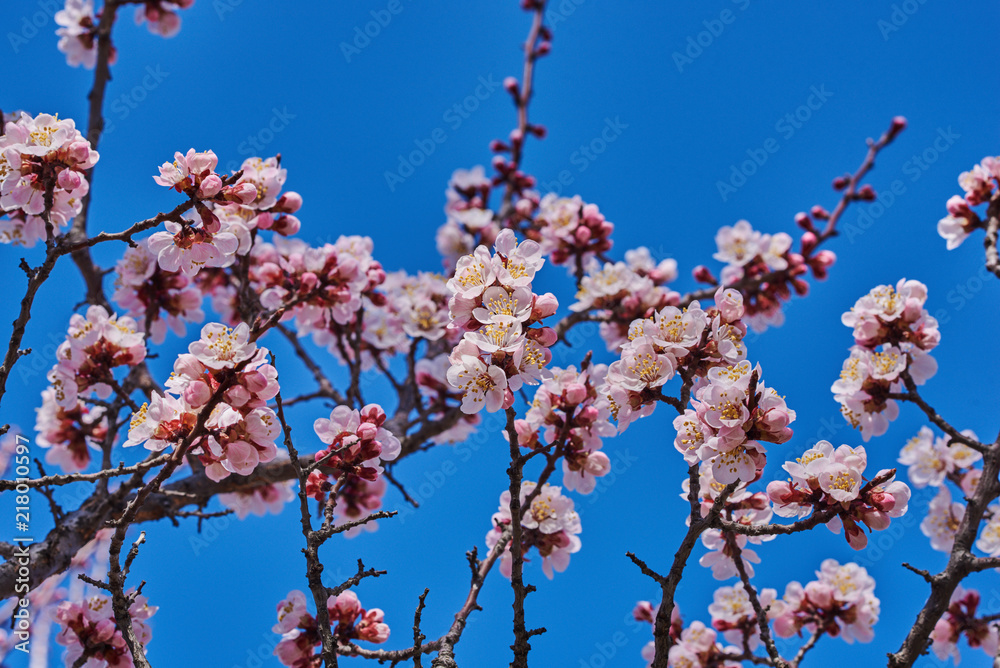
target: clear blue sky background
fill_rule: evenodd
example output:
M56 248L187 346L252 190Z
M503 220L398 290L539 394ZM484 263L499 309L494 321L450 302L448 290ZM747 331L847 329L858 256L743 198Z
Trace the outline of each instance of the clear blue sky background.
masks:
M997 426L996 360L989 347L999 324L997 280L983 282L980 236L949 253L934 229L960 172L997 149L998 87L987 63L999 13L995 2L915 2L898 30L882 32L897 6L888 0L841 4L734 2L675 3L563 0L552 56L540 62L532 118L550 128L549 139L529 144L525 166L545 182L567 169L574 182L565 190L597 204L616 226L614 256L641 244L680 262L680 291L693 287L691 267L712 261L714 231L743 217L762 231L795 233L793 215L815 204L834 205L831 178L860 164L865 138L883 132L893 114L905 114L911 126L881 158L870 180L881 193L897 178L906 188L862 234L842 235L828 246L839 255L830 280L788 308L788 324L751 340L750 356L798 414L793 443L775 449L764 478L776 478L781 461L824 435L835 443L862 443L843 423L829 390L852 340L839 315L872 286L906 276L929 284L931 313L941 310L943 342L934 354L942 366L926 397L956 424L992 439ZM248 136L266 140L263 156L281 152L290 188L304 194L302 238L318 243L356 232L373 237L377 258L389 269L432 270L439 266L432 233L442 221L443 190L453 169L489 163L488 141L506 135L515 120L509 98L499 87L457 128L443 114L475 92L480 80L519 74L528 19L513 0L487 3L402 1L403 10L348 63L339 46L387 2L281 3L200 0L184 17L181 34L165 41L133 26L128 8L114 33L120 56L108 94L110 132L104 139L94 185L91 229L117 230L173 206L177 197L152 183L156 167L178 150L212 148L225 166L249 156ZM671 414L664 408L604 447L621 471L591 497L576 497L583 512L583 548L551 583L532 562L526 575L540 590L529 598L527 623L550 631L533 642L533 666L601 666L600 647L615 654L605 665L638 666L649 631L626 621L636 600L657 598L658 589L624 557L630 549L665 573L682 534L685 505L678 495L685 468L672 446ZM212 521L199 540L193 523L147 525L148 542L132 571L157 606L149 655L155 666L277 666L268 649L276 601L305 582L297 515L289 511L279 518ZM383 607L393 631L388 647L407 647L417 595L431 587L423 628L430 638L443 633L468 591L465 551L482 543L505 478L506 446L493 429L468 453L443 447L407 460L397 472L425 500L419 510L352 541L334 541L324 555L331 583L352 572L357 557L390 573L357 588L364 605ZM756 583L782 590L789 579L808 581L823 558L867 559L884 609L872 644L849 647L825 638L805 666L878 665L898 646L927 591L921 580L898 565L904 560L937 571L946 557L930 550L917 525L931 495L923 493L894 537L874 535L876 550L859 554L824 529L763 545ZM0 107L60 113L84 125L92 73L65 66L50 21L15 51L5 33L18 33L39 4L7 1L0 61L8 67ZM11 377L1 419L30 429L52 350L82 292L73 264L65 262L40 292L25 342L36 350ZM492 575L457 652L460 665L487 668L508 665L511 609L508 584ZM677 596L686 620L703 619L716 583L695 561L705 551L699 545ZM42 250L0 249L0 279L6 287L0 322L11 322L25 282L17 259L40 263ZM893 466L900 446L925 422L910 406L886 434L868 445L871 469ZM448 136L413 174L391 192L383 175L438 127ZM771 137L781 148L724 202L716 184ZM610 117L628 126L586 170L573 153L599 135ZM680 70L674 58L726 9L734 20ZM792 136L775 124L805 102L814 86L831 95ZM295 410L293 424L301 450L314 446L310 424L326 410L317 405ZM286 393L313 387L287 352L280 370ZM1000 612L1000 581L992 572L976 578L989 612ZM568 304L573 294L560 269L547 269L542 282ZM181 342L172 336L152 367L164 377ZM940 130L958 136L943 153L932 150ZM109 267L122 249L103 245L96 257ZM988 666L983 653L967 651L963 666ZM927 150L936 159L923 170L908 161ZM390 490L386 507L403 508L399 493ZM860 208L852 208L843 223L857 225ZM579 350L556 358L577 363Z

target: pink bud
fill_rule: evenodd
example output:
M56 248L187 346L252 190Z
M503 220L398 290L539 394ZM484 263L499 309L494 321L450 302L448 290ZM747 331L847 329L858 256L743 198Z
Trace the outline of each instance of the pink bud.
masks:
M290 213L294 213L301 208L303 201L301 195L296 192L291 191L283 194L277 202L274 208L279 212Z
M257 190L254 185L246 182L242 182L230 187L225 188L223 191L224 198L228 201L238 202L242 204L249 204L255 201L257 197Z
M583 245L589 241L591 237L591 233L589 228L584 226L578 226L574 232L574 236L578 244Z
M193 408L197 408L206 404L211 397L212 393L207 384L199 380L188 384L183 393L184 400Z
M794 219L797 225L801 228L807 230L814 230L813 225L809 215L804 212L800 212L796 214Z
M832 266L836 260L836 256L832 251L826 250L821 250L813 257L813 261L825 267Z
M376 404L367 404L360 412L361 419L365 422L369 422L377 426L381 426L386 419L386 414L380 405Z
M536 329L532 329L528 330L528 337L536 341L541 347L550 347L556 343L558 339L558 337L554 329L547 327Z
M891 521L889 515L879 510L870 510L862 512L862 520L871 530L880 531L889 527Z
M692 274L694 279L699 282L713 285L717 285L718 283L717 279L713 276L710 270L705 265L698 265L693 270Z
M271 229L275 232L284 236L290 236L298 233L301 227L300 221L296 216L288 214L277 218L273 223Z
M877 198L875 191L871 185L865 184L858 192L857 197L864 201L873 201Z
M554 294L550 293L546 293L541 295L537 295L534 300L531 317L535 320L539 320L554 315L558 308L558 301Z
M198 196L202 198L212 198L222 189L223 185L221 178L215 174L211 174L202 181L198 191Z
M829 217L829 213L826 209L819 205L814 205L810 211L812 217L818 220L827 220Z
M64 169L59 172L57 179L57 185L61 188L67 191L71 191L75 190L81 186L83 179L79 172L69 169Z
M849 180L846 176L839 176L834 179L832 184L835 191L840 191L847 187Z
M363 441L368 441L373 440L376 438L379 428L374 424L367 422L363 422L356 431L357 436Z
M810 231L807 231L802 234L800 241L801 245L801 250L803 255L809 255L816 246L818 240L814 232Z
M719 310L724 322L731 323L741 319L744 314L744 310L743 295L735 289L728 289L720 287L716 292L714 297L716 305Z
M503 84L504 88L513 95L517 93L519 86L518 80L514 77L510 76L504 79Z
M251 399L248 389L240 385L235 385L226 391L224 395L227 403L235 407L240 407L246 404Z
M86 141L81 139L70 143L66 150L68 161L84 167L93 166L90 162L92 158L90 144ZM97 156L96 151L93 156Z
M901 116L897 116L892 119L892 122L888 133L888 139L891 140L907 127L907 121L905 117Z
M586 400L588 393L586 386L581 383L568 383L564 389L563 394L567 403L571 405L576 405L581 403Z

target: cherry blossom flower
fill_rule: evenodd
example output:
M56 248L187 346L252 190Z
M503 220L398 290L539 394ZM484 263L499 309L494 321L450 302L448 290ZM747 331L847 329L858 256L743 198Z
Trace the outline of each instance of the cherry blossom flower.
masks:
M138 26L147 21L147 26L150 33L166 38L174 37L180 31L181 19L176 10L189 8L194 4L194 0L175 0L171 2L164 0L146 0L136 9L135 21Z
M241 490L231 493L223 493L218 496L220 503L226 508L233 510L239 520L243 520L250 514L260 517L268 513L279 515L287 503L295 498L294 487L294 481L282 481L258 486L248 490Z
M542 558L542 569L547 578L552 579L554 575L553 571L563 572L568 566L571 554L579 551L581 544L578 534L582 531L579 516L575 511L573 500L563 495L560 487L555 487L546 483L527 509L521 520L522 532L522 554L527 555L531 547L536 547ZM486 536L486 546L492 550L498 543L502 534L511 522L509 490L501 493L499 509L492 517L493 527ZM500 557L500 572L509 578L511 574L512 559L509 542ZM536 483L523 480L520 491L522 511L527 498L537 487Z
M797 634L804 628L811 633L819 628L832 637L842 636L846 642L870 642L874 636L873 626L878 620L880 612L880 600L874 596L875 583L864 568L854 563L840 564L831 558L822 562L820 571L816 572L817 580L810 582L804 587L798 582L792 582L787 585L781 604L779 613L774 619L774 632L778 637L787 638Z
M775 505L775 511L779 516L803 518L813 511L834 510L837 514L827 521L828 528L837 534L843 526L845 537L853 549L860 550L867 545L867 537L860 524L877 531L888 528L891 518L901 517L906 512L910 496L910 489L904 482L894 480L895 470L881 470L873 477L880 482L866 481L864 474L867 463L867 454L864 447L841 446L835 449L828 441L821 441L794 461L786 462L783 467L792 477L787 481L773 481L767 485L768 496Z
M937 622L931 634L932 650L941 661L946 661L950 656L957 667L962 657L956 645L964 634L971 649L981 649L992 660L996 655L1000 642L996 625L975 617L981 599L979 592L974 589L966 589L958 585L952 595L946 612Z
M269 352L248 340L248 328L244 323L232 330L218 323L210 323L203 328L201 339L189 345L189 353L178 356L165 394L153 393L151 400L132 416L126 447L144 444L147 449L159 450L180 445L191 439L189 452L198 455L209 478L218 481L234 473L247 476L258 464L273 461L278 451L275 442L280 433L277 417L265 403L278 393L277 372L266 360ZM206 417L200 414L216 393L218 401ZM196 435L196 427L203 418L202 433Z
M22 112L18 119L6 122L4 132L0 137L0 209L7 217L0 228L0 242L31 246L48 237L48 226L55 235L81 211L83 197L90 191L86 173L99 160L99 154L76 128L73 120L42 113L33 118ZM51 209L46 213L46 191L51 190Z
M54 616L61 629L55 641L66 647L65 660L67 666L74 665L78 662L89 667L130 668L134 665L131 654L115 621L110 597L98 594L78 603L67 601L59 604ZM136 595L129 608L133 628L137 641L147 646L153 636L147 621L157 611L157 607L149 606L145 596Z
M934 499L930 502L927 514L921 523L921 530L930 540L930 544L933 549L947 553L951 551L958 528L965 511L965 506L957 501L952 501L951 493L947 487L942 485Z
M99 450L109 430L103 407L89 407L77 399L75 407L65 408L57 403L54 388L48 388L42 392L42 405L37 410L36 428L38 445L47 449L45 461L57 465L66 473L73 473L86 469L91 460L90 450Z
M221 267L229 263L238 250L239 244L237 237L232 233L223 231L212 233L202 227L191 227L172 221L165 221L166 231L154 233L147 241L148 250L156 255L160 268L168 272L180 272L189 278L195 275L204 267Z
M112 370L119 366L135 366L144 360L146 353L144 337L131 317L111 314L101 305L93 305L88 308L86 315L75 314L71 316L66 341L57 348L57 363L47 375L54 390L55 401L61 408L76 410L78 398L87 396L92 392L102 399L110 397L114 381Z
M316 619L309 611L305 593L294 589L277 607L277 621L272 630L283 635L282 639L275 648L273 653L283 665L298 668L315 665L318 656L314 653L322 644ZM362 607L355 593L349 590L329 597L326 604L332 632L337 643L343 647L358 640L376 643L384 643L390 635L390 628L384 621L384 612L377 608L366 609Z
M400 454L400 443L394 435L382 427L386 419L386 414L378 404L368 404L360 411L344 406L334 407L329 419L321 418L315 421L314 430L320 441L329 446L317 452L315 456L316 461L325 460L310 477L306 493L320 500L329 489L328 478L331 473L338 477L343 474L350 474L374 483L382 473L381 462L394 460Z
M940 486L947 477L970 468L982 458L981 454L965 445L943 437L935 437L931 429L925 426L921 428L917 436L910 439L900 452L899 463L909 466L907 473L910 480L915 487ZM963 434L976 440L976 435L969 430L963 430Z
M737 646L743 646L745 638L748 647L752 650L757 648L760 643L759 628L756 613L750 602L750 598L741 581L731 587L720 587L713 593L713 603L709 605L708 610L712 618L712 627L723 634L727 641ZM772 607L768 612L769 619L777 616L773 604L778 596L775 589L764 588L757 592L760 605L765 608Z
M55 13L54 20L60 27L55 32L60 38L58 45L59 50L66 54L67 62L70 66L76 67L80 65L92 70L95 66L97 55L97 37L96 33L97 21L94 14L93 2L89 0L66 0L65 8ZM108 64L115 64L117 57L115 46L111 46Z
M154 344L162 344L168 328L180 337L186 334L186 322L201 322L205 316L202 306L203 294L184 273L164 271L158 264L156 256L147 249L146 242L142 241L127 249L116 267L117 274L113 299L134 318L146 319L152 312L152 318L149 325L150 337Z

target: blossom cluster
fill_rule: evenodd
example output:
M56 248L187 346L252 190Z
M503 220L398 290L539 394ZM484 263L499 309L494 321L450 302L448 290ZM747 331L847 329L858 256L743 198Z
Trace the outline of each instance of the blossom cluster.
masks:
M165 231L154 233L148 240L148 249L156 255L160 266L167 271L180 271L189 276L194 276L203 267L222 267L232 263L236 253L241 250L243 255L249 251L249 234L231 221L227 215L225 223L215 211L212 204L224 204L248 205L257 200L259 195L256 187L249 181L242 181L227 186L220 175L214 172L219 160L213 151L196 152L192 147L185 155L176 151L173 163L163 163L159 169L159 175L153 177L157 184L173 189L188 196L194 204L197 220L192 216L182 223L175 220L166 220Z
M600 263L593 259L586 267L588 272L581 279L575 302L569 308L576 313L593 312L593 316L600 321L599 332L609 351L617 353L627 341L631 325L635 319L649 318L655 312L670 306L677 306L680 302L680 294L665 286L677 278L677 261L669 258L656 262L648 248L640 247L626 252L624 261Z
M181 19L176 11L180 9L188 9L194 4L195 0L144 0L136 10L135 21L138 26L147 21L147 27L150 33L166 38L174 37L179 31L181 26Z
M688 372L693 375L705 374L712 366L734 364L745 358L745 348L741 342L746 330L740 319L743 313L741 295L735 291L719 290L716 295L716 308L703 311L699 302L693 302L687 307L665 306L629 323L627 338L620 348L620 359L610 364L606 389L612 405L612 414L623 432L634 419L650 415L662 393L662 386L673 377L681 365L689 366Z
M957 480L967 495L971 495L974 489L974 483L981 471L972 469L974 465L982 459L982 455L977 451L948 437L936 437L929 427L923 426L917 435L910 439L900 451L898 462L908 466L907 474L914 487L941 486L946 479ZM976 439L975 433L970 430L965 430L961 433L968 438Z
M940 220L937 225L937 230L940 236L945 239L949 250L956 248L976 229L984 229L986 225L982 217L972 208L992 201L1000 184L1000 157L986 157L970 170L960 174L958 180L960 186L964 192L963 196L956 195L949 198L946 204L948 215Z
M917 384L922 384L936 373L937 363L928 353L941 341L937 322L924 307L927 297L927 287L918 281L902 279L894 286L880 285L858 300L852 308L842 316L843 325L853 328L855 343L843 365L840 377L830 388L841 407L841 413L852 427L860 430L864 441L885 433L889 423L899 415L898 403L889 396L903 389L905 373Z
M299 336L312 335L315 344L326 347L341 361L353 360L354 350L347 340L362 306L384 306L386 297L376 289L387 279L380 263L372 258L373 242L369 237L342 236L334 243L315 248L298 239L275 239L273 243L255 243L251 255L250 280L259 294L262 307L272 310L283 309L282 321L294 320ZM369 323L366 329L377 329L377 323ZM372 335L367 335L366 341L373 341Z
M867 463L867 454L863 445L855 448L843 444L835 449L828 441L820 441L793 462L786 462L782 467L791 477L786 481L773 481L767 485L767 492L777 514L784 517L804 517L812 513L826 510L837 512L827 523L827 528L836 533L843 527L848 544L857 551L867 546L868 538L861 524L871 530L881 531L889 527L891 518L901 517L906 512L910 496L910 489L904 482L894 480L895 470L880 470L872 480L866 483L864 473Z
M761 561L753 549L747 548L748 544L758 545L775 539L774 534L748 535L740 533L724 535L719 529L706 529L700 536L702 543L709 551L699 559L699 565L711 569L713 577L718 580L725 580L738 575L734 547L739 549L746 571L751 578L754 573L753 564ZM765 525L770 522L773 515L770 501L764 492L752 493L748 491L746 482L739 482L726 499L720 510L721 514L728 520L745 526ZM711 463L703 461L699 467L699 501L702 517L707 517L728 485L716 480ZM681 498L688 500L690 493L690 480L686 477L682 483ZM690 525L690 516L685 522Z
M101 305L91 305L84 316L76 313L71 317L66 340L58 348L56 353L57 363L47 375L54 391L55 402L59 407L70 410L77 410L80 399L86 399L92 392L100 399L108 399L115 383L113 369L120 366L134 367L145 359L146 353L144 334L137 330L136 322L130 317L111 314Z
M0 219L0 242L32 247L38 241L48 239L48 226L55 235L82 210L82 198L90 191L85 172L97 163L99 154L76 128L73 120L45 114L34 117L22 112L19 118L7 122L0 138L0 211L7 216Z
M538 389L524 419L515 420L514 425L520 446L532 449L543 449L556 442L560 442L564 473L563 486L587 495L594 490L597 478L608 474L611 469L610 459L600 450L604 438L613 436L618 432L610 420L610 403L606 395L599 391L604 383L608 367L602 364L591 364L579 373L574 366L566 369L553 368L553 377L545 380Z
M604 218L595 204L585 204L579 196L568 198L550 192L540 200L539 207L535 215L534 224L537 229L537 239L540 243L542 251L554 265L565 265L571 273L589 266L594 258L601 256L612 247L611 235L615 226Z
M95 68L97 57L97 24L99 19L95 15L92 0L66 0L65 7L54 15L55 22L60 26L55 32L59 36L58 49L65 54L69 65L75 67L82 65L89 69ZM108 64L114 64L117 58L116 48L111 45Z
M957 666L961 658L957 644L964 634L970 648L980 648L991 659L995 658L1000 642L997 626L982 619L977 619L976 614L981 598L979 592L974 589L966 589L958 584L949 601L949 607L936 624L931 634L932 650L943 663L951 656Z
M62 628L56 637L56 642L67 647L64 659L67 666L82 665L92 668L130 668L134 665L131 653L115 622L111 597L97 594L81 602L63 601L55 611L55 619ZM157 611L157 607L149 606L145 596L135 594L129 610L136 639L144 645L148 645L153 635L146 621Z
M148 321L148 327L153 344L162 344L168 328L181 337L186 334L186 322L196 323L204 320L205 314L202 308L203 295L194 280L179 270L171 271L162 268L157 261L157 256L148 249L148 240L142 240L126 250L116 266L114 301L127 311L130 316Z
M455 171L448 184L445 207L446 221L436 232L436 244L438 251L442 256L442 265L447 272L453 272L460 257L471 253L480 244L490 245L495 241L500 229L495 220L495 214L489 207L489 200L493 185L492 180L486 176L483 166L476 166L469 170L461 169Z
M749 361L743 360L730 366L717 366L709 369L707 376L696 384L695 394L690 407L673 421L676 431L675 446L684 456L689 466L698 461L711 462L715 480L725 485L738 481L750 482L756 479L766 463L766 450L761 442L784 443L792 437L792 430L788 425L795 420L796 413L788 408L783 398L772 388L764 387L759 366L752 368Z
M462 411L469 414L485 410L494 412L512 405L515 392L525 384L534 385L551 374L545 367L551 358L550 347L558 340L554 330L540 325L543 319L554 314L559 304L553 294L538 295L532 292L532 279L544 262L538 243L530 240L518 243L512 230L500 231L494 246L494 256L486 246L478 246L474 253L459 258L454 275L447 284L452 296L449 303L451 326L463 332L462 339L450 354L451 366L447 374L449 384L463 392Z
M713 593L713 602L708 608L712 621L712 627L723 634L727 641L739 647L747 646L751 651L760 645L759 627L756 613L751 603L750 596L741 581L732 586L720 587ZM769 618L777 617L777 609L773 605L777 598L776 590L764 587L757 592L758 599L762 608L767 609Z
M573 500L562 494L562 488L544 484L529 506L525 508L527 497L537 490L537 483L523 480L519 496L523 515L520 521L521 527L522 554L527 555L531 547L536 547L542 559L542 570L550 580L554 577L553 570L563 572L569 564L570 555L579 551L581 544L578 534L582 531L579 515L575 512ZM492 517L493 528L486 534L486 545L492 551L512 522L510 510L511 496L509 490L501 493L499 509ZM511 578L512 558L509 541L500 557L500 573Z
M276 369L266 361L269 351L256 345L250 338L249 327L243 322L233 330L217 322L203 326L200 339L189 344L189 352L178 356L165 394L153 393L151 400L132 416L126 447L144 444L147 449L155 451L188 443L189 452L197 455L210 479L218 481L232 474L249 475L259 463L272 461L277 453L276 439L280 432L277 417L266 404L279 390Z
M866 569L853 562L841 565L835 559L825 559L816 573L817 579L808 583L803 587L797 580L789 583L782 598L773 602L769 614L773 619L774 632L778 637L787 638L799 634L803 628L812 633L820 629L831 637L842 636L846 642L870 642L874 636L873 626L878 620L880 612L880 601L874 594L875 582Z
M380 462L394 460L400 453L400 442L395 436L383 427L387 416L378 404L370 404L359 410L339 405L331 411L330 418L318 418L314 424L314 430L319 439L328 446L315 454L315 461L322 461L318 468L310 473L306 485L306 494L322 502L333 488L330 478L341 481L338 495L344 493L344 509L378 508L384 488L374 488L361 482L373 483L379 480L383 470ZM374 494L378 494L376 500L369 498Z
M761 282L759 288L747 294L746 307L747 323L756 331L763 331L769 325L781 325L784 318L781 308L782 302L790 299L792 291L801 296L807 294L809 287L802 277L809 271L818 279L825 279L829 267L834 264L836 257L830 250L817 250L818 238L810 216L802 212L796 219L804 231L800 240L801 253L791 251L793 240L788 233L765 234L755 230L747 220L740 220L735 225L721 227L715 238L718 251L712 257L726 264L721 273L721 285L726 286L737 286L745 281ZM718 283L705 266L695 269L695 278L714 285ZM814 218L823 219L829 215L820 207L815 207L812 212Z
M459 338L460 332L448 328L450 318L448 305L451 295L448 289L446 279L441 275L423 272L413 276L401 271L388 273L380 288L385 300L380 307L366 308L361 350L365 368L371 364L370 356L374 354L392 355L408 352L412 339L424 339L428 341L444 340L453 345Z
M305 594L295 589L277 606L277 622L272 629L274 633L283 634L273 653L283 665L298 668L305 668L317 665L315 651L322 644L317 621L309 611ZM344 645L360 640L381 644L388 639L390 632L389 626L385 624L383 611L377 608L363 609L357 597L352 591L346 591L334 596L330 596L326 603L332 633L338 644Z
M949 481L958 487L962 496L971 497L975 492L983 471L975 465L983 459L981 453L949 437L936 437L929 427L922 427L918 434L909 440L901 450L897 461L908 466L908 475L915 486L920 488L928 486L939 487L938 492L929 504L927 513L920 525L923 533L929 538L931 548L948 554L953 546L956 534L966 510L965 504L953 499L952 492L945 483ZM984 524L976 542L976 547L990 556L1000 556L1000 505L993 504L988 508ZM975 441L978 437L970 430L962 430L962 435Z
M90 464L91 458L90 450L99 450L108 433L108 425L104 408L100 406L88 406L78 399L72 407L65 408L57 403L55 388L45 388L42 394L42 404L37 410L36 422L37 442L39 446L47 449L45 460L49 463L58 465L65 473L73 473L82 471Z
M685 629L681 616L679 607L675 604L672 610L669 631L671 645L668 655L668 665L680 668L698 668L711 666L717 668L740 668L741 662L729 659L740 655L742 650L735 646L724 646L718 639L717 630L706 626L700 621L694 621ZM633 618L639 622L645 622L654 625L659 606L653 606L649 601L639 601L633 611ZM655 655L655 644L652 640L643 647L641 655L650 667Z
M279 515L287 503L295 498L294 481L289 480L263 484L247 489L242 489L229 493L219 494L218 498L223 507L232 510L240 521L251 515L261 517L268 513Z

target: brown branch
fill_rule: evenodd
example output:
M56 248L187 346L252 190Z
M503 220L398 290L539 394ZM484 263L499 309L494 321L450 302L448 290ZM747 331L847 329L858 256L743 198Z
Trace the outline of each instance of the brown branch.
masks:
M954 427L920 396L918 388L909 371L905 369L900 376L907 390L907 393L891 393L888 398L911 402L917 405L935 425L951 437L952 441L961 443L981 453L985 453L989 450L988 446L974 439L963 434Z
M750 582L742 555L742 551L734 534L724 534L725 540L732 554L732 558L734 562L741 581L755 612L761 640L764 644L772 664L776 668L791 668L790 664L782 658L771 636L767 616L759 600L756 590Z
M968 499L968 504L957 530L947 565L943 571L930 577L930 595L898 651L889 655L888 668L910 668L927 649L934 626L949 606L951 597L955 589L965 576L981 567L988 568L1000 565L1000 560L973 557L971 549L988 506L1000 493L1000 482L997 477L1000 472L1000 444L993 444L984 455L982 476L972 497Z
M868 139L868 150L862 163L848 181L840 200L829 216L823 230L817 231L815 249L837 234L836 225L850 204L861 199L858 193L861 182L874 166L876 157L880 151L893 141L901 129L894 120L890 128L877 140ZM739 290L747 297L759 292L764 284L784 282L793 278L787 269L775 271L755 278L743 279L723 287ZM695 301L700 301L713 298L719 286L718 285L688 293L681 298L680 306L686 306Z

